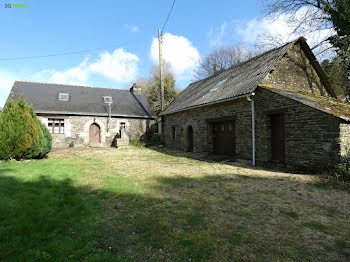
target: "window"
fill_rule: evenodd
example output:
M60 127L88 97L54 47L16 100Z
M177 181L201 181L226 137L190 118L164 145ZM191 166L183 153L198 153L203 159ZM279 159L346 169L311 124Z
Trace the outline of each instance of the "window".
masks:
M67 93L59 93L59 100L62 101L68 101L69 97L69 94Z
M103 99L104 97L104 102L108 104L108 103L112 103L113 101L111 96L104 96Z
M175 140L176 138L176 131L175 127L172 127L172 139Z
M55 119L49 118L48 121L48 129L50 133L55 134L64 134L64 125L65 127L64 119Z
M126 126L124 122L121 122L120 125L120 129L126 129Z
M216 84L215 83L214 87L212 87L210 91L215 91L216 90L228 80L226 77L225 79L224 79L220 81Z

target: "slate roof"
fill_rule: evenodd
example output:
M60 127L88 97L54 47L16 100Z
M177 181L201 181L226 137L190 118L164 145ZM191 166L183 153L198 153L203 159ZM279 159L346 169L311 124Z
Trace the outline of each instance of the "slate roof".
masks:
M104 103L103 96L112 96L113 102L111 106L111 116L130 117L151 118L155 117L144 95L133 93L129 90L125 90L101 88L81 86L41 83L20 81L16 81L13 86L9 96L15 99L22 95L25 100L34 107L35 113L50 114L62 114L85 115L108 116L108 104ZM60 101L58 98L60 93L69 93L69 101Z
M332 90L317 61L306 43L305 38L302 37L294 41L288 43L282 46L268 51L239 64L237 64L219 74L210 77L193 83L181 92L177 98L162 114L163 115L174 113L192 108L225 101L252 93L258 86L258 85L273 68L276 63L287 51L291 46L298 42L302 42L302 48L306 50L306 54L314 65L315 70L319 73L323 73L321 77L328 91L332 92ZM219 83L225 80L227 80L215 90L212 89Z
M269 87L261 86L261 88L266 89L299 102L303 104L314 108L324 112L350 122L350 103L342 102L333 98L317 96L309 93L299 92L295 92L278 89Z

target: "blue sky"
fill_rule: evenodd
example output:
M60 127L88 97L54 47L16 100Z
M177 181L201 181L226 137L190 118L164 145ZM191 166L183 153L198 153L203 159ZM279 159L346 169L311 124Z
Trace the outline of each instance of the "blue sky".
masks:
M162 27L173 0L125 1L75 1L9 0L0 0L0 22L1 26L0 43L0 106L4 104L14 80L65 83L112 88L127 88L139 78L150 76L152 64L157 64L158 48L156 39L158 27ZM206 1L195 0L189 1L177 0L164 32L164 59L169 62L176 77L177 88L185 88L192 80L192 72L199 63L200 56L204 55L217 46L224 44L246 43L251 46L256 40L258 32L266 30L270 25L264 21L256 0L236 1L228 0ZM33 56L94 49L102 49L70 55L16 60L2 60L10 58ZM27 4L29 8L5 8L4 4L19 4ZM278 32L286 29L279 23L274 27Z

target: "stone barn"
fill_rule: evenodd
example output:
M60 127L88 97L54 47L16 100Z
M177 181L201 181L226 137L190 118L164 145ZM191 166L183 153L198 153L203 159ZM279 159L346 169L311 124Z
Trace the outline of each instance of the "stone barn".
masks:
M33 107L40 120L48 127L53 139L53 147L58 148L72 146L91 146L98 147L127 145L129 140L143 139L147 134L151 132L155 117L146 99L143 95L135 93L135 86L127 90L110 89L102 88L79 86L42 83L15 81L9 96L16 100L21 96Z
M199 153L225 155L238 160L248 160L253 163L275 163L296 168L310 169L331 167L338 163L341 156L345 154L350 140L350 106L336 99L336 95L315 57L303 37L277 48L273 49L232 67L216 75L190 84L162 114L162 135L166 146L171 148Z

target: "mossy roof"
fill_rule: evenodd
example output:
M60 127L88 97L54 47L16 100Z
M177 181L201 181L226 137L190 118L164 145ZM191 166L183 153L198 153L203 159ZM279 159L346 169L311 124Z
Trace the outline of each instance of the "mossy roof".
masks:
M350 121L350 103L343 102L334 98L316 95L314 94L301 91L288 91L275 88L267 86L261 85L260 87L297 101L303 104L319 110L329 114L347 121Z

